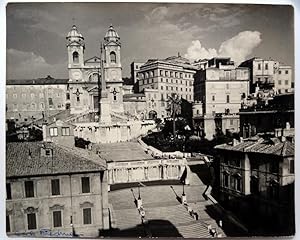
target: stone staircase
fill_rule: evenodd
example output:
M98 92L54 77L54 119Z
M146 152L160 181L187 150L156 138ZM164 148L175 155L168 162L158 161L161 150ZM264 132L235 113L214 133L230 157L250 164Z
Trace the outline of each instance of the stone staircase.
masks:
M138 198L138 187L130 188L113 191L109 193L109 202L113 205L116 227L122 230L118 233L122 236L123 231L131 233L126 235L136 237L140 236L165 237L203 238L212 238L208 228L209 225L225 238L226 236L222 229L218 226L217 222L220 218L213 210L212 203L204 199L202 195L206 187L198 178L193 172L191 175L191 184L184 188L189 208L198 213L199 219L195 220L190 214L186 206L181 204L180 200L183 190L182 185L172 185L172 189L169 185L150 186L140 187L140 192L145 212L145 219L147 224L141 225L141 218L134 202L135 198Z
M114 212L116 219L116 223L118 229L123 230L129 229L141 224L141 219L137 209L135 208L133 209L123 209L115 210L114 208Z
M147 220L149 221L149 228L151 232L153 237L161 237L177 235L177 237L181 236L185 238L202 237L206 238L211 237L208 231L206 226L202 225L200 221L197 221L193 219L182 205L177 205L173 206L169 206L150 208L145 207ZM163 221L159 224L155 224L155 220ZM174 231L178 232L175 235ZM154 219L154 225L152 222Z

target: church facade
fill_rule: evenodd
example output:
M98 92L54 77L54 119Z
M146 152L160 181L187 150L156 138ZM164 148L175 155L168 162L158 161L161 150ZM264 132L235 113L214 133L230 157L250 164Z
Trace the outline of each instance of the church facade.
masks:
M123 93L122 88L123 84L122 75L122 69L120 53L121 47L120 38L114 28L110 25L100 49L101 57L95 56L84 61L85 44L84 38L75 25L71 29L67 36L68 64L69 79L68 83L70 92L70 104L71 114L80 114L86 112L93 112L97 113L113 111L119 113L124 113L123 102ZM104 109L99 108L101 104ZM107 117L103 120L110 120Z

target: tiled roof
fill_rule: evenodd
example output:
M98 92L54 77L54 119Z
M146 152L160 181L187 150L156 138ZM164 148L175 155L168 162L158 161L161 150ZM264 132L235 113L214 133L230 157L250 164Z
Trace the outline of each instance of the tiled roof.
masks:
M85 172L98 171L106 169L106 162L94 153L84 149L64 147L53 143L35 142L13 142L11 143L7 143L6 148L6 177L19 177L43 175L62 174ZM53 149L53 156L41 156L41 148L43 147Z
M224 144L218 145L214 148L218 149L232 151L243 152L260 153L274 155L286 157L289 156L294 156L294 143L288 140L282 141L281 141L277 138L272 138L268 140L265 140L261 138L257 139L246 139L239 143L235 145L229 144Z

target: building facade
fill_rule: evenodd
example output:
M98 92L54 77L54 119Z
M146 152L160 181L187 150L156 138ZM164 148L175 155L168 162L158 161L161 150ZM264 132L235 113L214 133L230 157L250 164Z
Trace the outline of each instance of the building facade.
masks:
M6 90L6 119L14 119L17 123L28 122L34 119L38 119L52 115L57 113L70 107L69 102L69 97L67 79L53 79L52 77L48 76L49 77L32 80L11 80L7 81Z
M194 75L196 72L196 67L191 65L188 60L179 56L173 56L162 60L156 59L152 59L148 60L145 64L140 67L139 76L139 92L145 92L146 97L148 105L148 114L150 117L155 116L159 118L164 118L170 115L167 110L168 104L168 97L173 93L177 93L181 98L186 100L190 102L194 102Z
M234 140L232 143L219 145L215 147L218 152L218 156L217 160L220 168L219 172L220 176L219 188L220 192L220 199L225 208L234 212L247 226L252 235L259 235L263 233L267 235L293 235L295 230L294 215L294 146L293 137L285 137L287 136L262 138L256 136L248 139Z
M195 75L194 88L194 95L195 103L193 109L193 113L194 125L202 131L206 138L211 139L218 129L224 133L228 130L238 132L239 130L239 122L237 114L241 106L242 100L248 96L249 92L249 69L242 67L235 67L233 62L228 58L214 58L208 61L208 68L199 70Z
M266 59L255 57L241 63L240 66L243 67L248 67L250 70L250 91L251 93L255 92L255 88L258 86L261 89L273 89L279 93L289 92L292 87L292 68L289 66L283 65L278 61L270 59Z
M7 144L6 173L6 231L8 235L13 236L42 237L70 237L74 236L89 237L96 237L100 235L102 230L109 229L108 187L107 183L106 166L105 161L101 160L98 156L92 153L88 154L82 149L67 147L49 142L16 142Z

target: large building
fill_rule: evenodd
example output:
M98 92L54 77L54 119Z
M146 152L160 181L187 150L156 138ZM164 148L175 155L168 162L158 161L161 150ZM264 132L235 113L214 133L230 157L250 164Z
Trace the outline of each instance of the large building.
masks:
M259 58L260 57L255 57L241 63L240 66L242 67L246 67L250 69L250 89L251 93L255 92L255 88L258 86L261 89L274 89L276 92L281 93L288 92L293 87L292 84L293 81L292 76L292 68L289 66L283 65L276 60Z
M148 114L151 118L154 116L160 118L164 118L168 116L169 112L167 111L168 103L168 97L173 93L177 93L181 98L186 100L190 102L194 102L194 75L196 72L197 67L191 65L188 60L178 55L179 56L169 57L165 59L149 59L145 64L140 67L139 76L139 92L145 92L146 97L148 105Z
M110 229L109 220L108 191L106 165L105 161L101 160L99 156L83 149L62 145L58 145L53 142L13 142L7 143L6 168L6 231L8 235L16 236L39 237L70 237L74 236L89 237L96 237L100 235L102 230ZM50 129L50 135L62 134L54 130L54 125ZM65 130L62 135L70 133Z
M195 75L194 88L194 95L195 103L193 109L193 114L194 124L201 134L210 140L216 132L216 128L224 133L228 130L238 132L239 130L239 118L237 114L241 106L241 101L249 95L249 70L244 67L235 67L233 62L228 58L213 58L208 61L207 68L199 70Z
M220 194L220 200L225 208L234 212L248 228L250 235L270 235L268 236L283 235L287 236L293 235L295 231L294 212L294 183L295 177L294 154L294 144L293 135L282 135L278 138L276 133L274 137L262 137L256 136L248 139L234 140L232 143L219 145L215 147L218 152L218 157L220 180L219 184Z
M48 75L46 78L43 78L31 80L8 80L6 87L6 119L13 119L19 123L30 121L44 117L56 114L60 111L70 108L70 94L68 90L68 79L54 79Z

